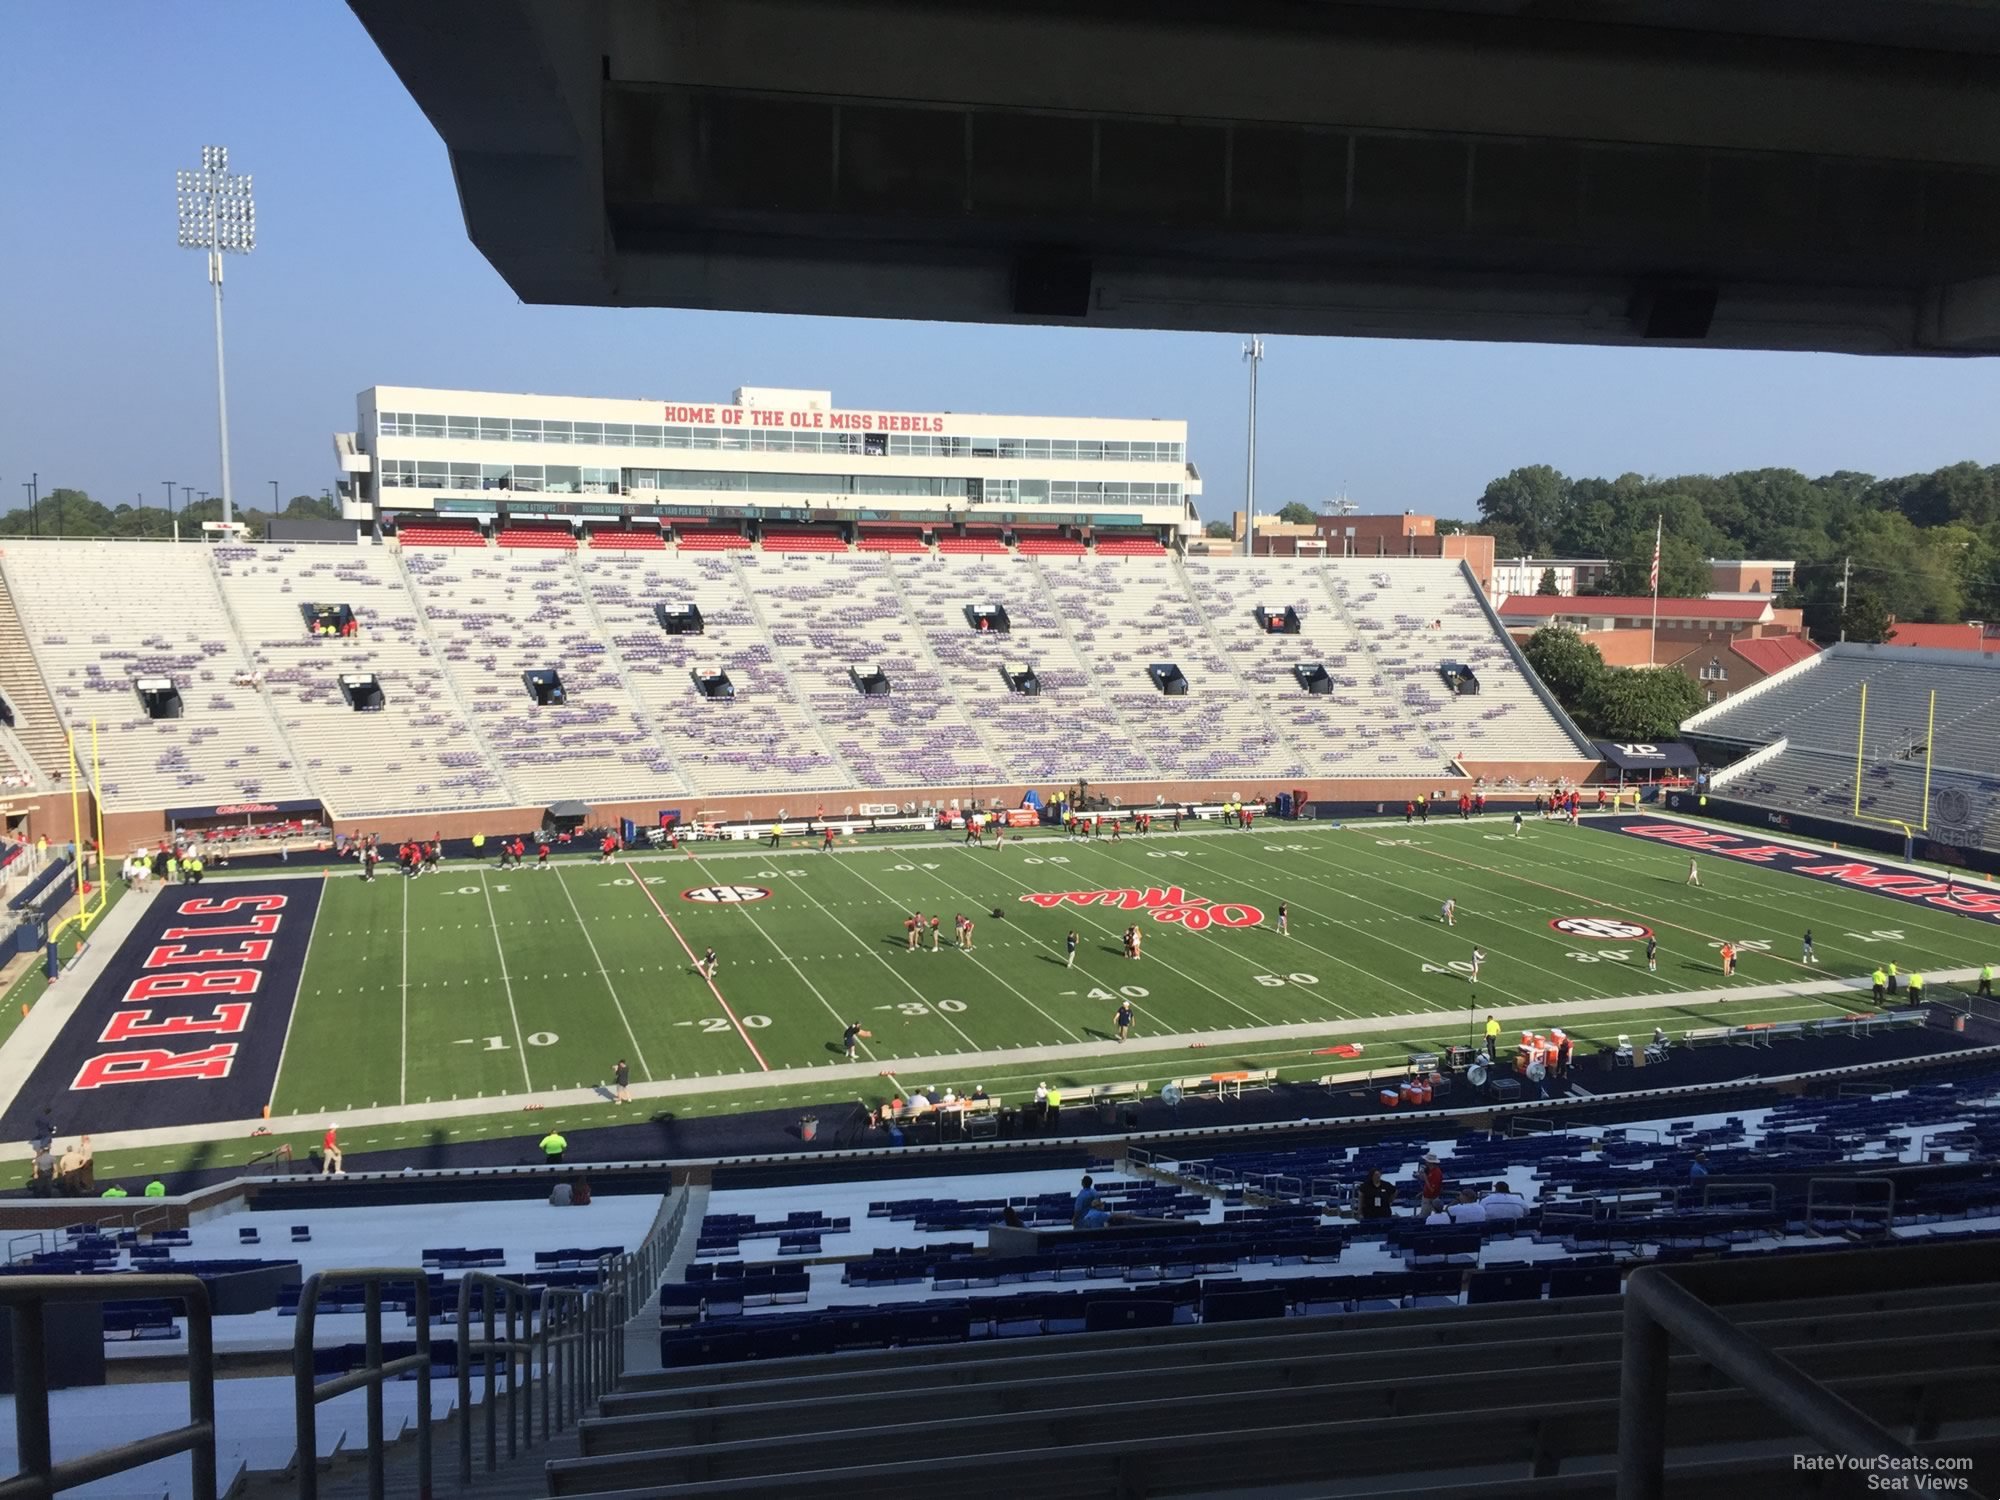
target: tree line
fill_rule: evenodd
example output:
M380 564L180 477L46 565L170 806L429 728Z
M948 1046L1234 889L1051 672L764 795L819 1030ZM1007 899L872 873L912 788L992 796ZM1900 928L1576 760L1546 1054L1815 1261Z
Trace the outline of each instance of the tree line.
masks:
M1531 667L1583 730L1597 737L1625 742L1673 739L1681 722L1704 707L1703 692L1696 681L1674 667L1608 668L1596 646L1571 629L1546 625L1531 636L1522 649Z
M1607 557L1614 566L1597 593L1647 594L1657 521L1664 520L1660 591L1663 596L1695 596L1711 591L1709 558L1792 559L1797 563L1792 590L1777 602L1804 610L1807 626L1817 638L1881 639L1891 620L1934 623L2000 619L2000 466L1963 462L1927 473L1881 478L1847 470L1813 479L1788 468L1667 477L1572 478L1547 465L1524 466L1488 483L1478 502L1478 520L1465 529L1494 536L1496 556ZM1840 585L1844 561L1851 561L1851 580L1843 613Z
M177 506L171 514L164 508L126 504L105 506L80 489L58 487L49 491L32 510L24 505L0 515L0 536L59 538L170 538L177 519L183 540L203 540L201 522L222 520L222 509L219 497ZM278 515L287 520L340 520L340 506L332 497L297 494ZM274 512L256 507L237 506L234 517L247 525L249 539L261 539Z

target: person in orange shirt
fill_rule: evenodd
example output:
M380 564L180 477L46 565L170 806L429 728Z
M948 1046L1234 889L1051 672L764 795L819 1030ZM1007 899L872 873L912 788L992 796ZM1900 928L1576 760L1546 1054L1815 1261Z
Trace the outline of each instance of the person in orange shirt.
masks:
M323 1137L322 1148L322 1175L344 1175L344 1154L338 1142L337 1133L337 1124L330 1122Z

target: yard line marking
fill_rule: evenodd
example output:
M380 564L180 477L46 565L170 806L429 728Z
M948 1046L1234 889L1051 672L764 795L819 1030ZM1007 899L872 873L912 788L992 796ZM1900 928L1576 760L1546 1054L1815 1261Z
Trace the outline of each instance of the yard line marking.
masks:
M1831 910L1843 923L1850 920L1857 924L1882 917L1879 898L1870 892L1847 890L1830 883L1808 882L1800 878L1795 891L1788 885L1779 885L1767 899L1760 889L1755 900L1765 910L1781 910L1808 925L1817 920L1824 924L1824 910ZM1621 840L1617 845L1587 844L1585 848L1623 848L1625 844L1642 844L1642 851L1667 856L1641 868L1657 866L1664 872L1659 878L1679 877L1675 854L1682 852L1669 844L1647 849L1642 842L1613 834ZM1920 909L1897 915L1906 919L1900 924L1918 928L1937 941L1945 934L1957 935L1958 930L1940 927L1923 920L1935 914ZM1821 951L1852 956L1871 969L1877 961L1877 956L1837 941L1821 940L1814 945ZM1801 896L1811 895L1828 904L1819 914L1776 899L1782 890ZM1777 867L1728 862L1714 866L1725 873L1763 871L1776 874L1796 873ZM1577 856L1588 863L1629 873L1632 868L1619 861L1582 854ZM1693 906L1681 885L1682 894L1653 897L1667 906ZM1752 900L1724 890L1718 893L1732 901ZM1585 831L1602 836L1608 831L1585 824ZM1837 859L1845 856L1829 853L1827 857ZM1825 966L1802 966L1811 971ZM1950 959L1952 955L1939 953L1940 958ZM1934 915L1949 917L1949 913L1939 912Z
M309 971L310 955L313 939L317 932L319 912L324 910L327 891L326 877L322 874L321 902L315 913L313 928L309 933L300 969L301 990L299 995L295 996L292 1011L271 1084L269 1104L275 1105L279 1089L279 1083L289 1046L289 1042L292 1031L298 1024L299 1000L303 998L302 978Z
M1318 954L1345 968L1352 969L1366 980L1377 982L1419 1001L1424 997L1417 992L1386 978L1380 973L1295 935L1288 940L1297 946ZM1292 901L1298 910L1309 915L1322 916L1337 926L1346 926L1352 923ZM1255 969L1264 962L1257 954L1238 947L1232 950ZM1151 872L1112 855L1112 859L1125 867L1148 877L1147 884L1152 885ZM1252 883L1250 888L1263 896L1285 899L1282 894L1268 887ZM1329 999L1327 1003L1346 1017L1352 1018L1359 1014ZM1224 881L1236 878L1216 871L1217 878ZM1217 942L1217 933L1207 932L1200 935ZM1312 885L1322 890L1329 889L1317 880Z
M975 956L975 965L1001 984L1005 988L1061 1032L1073 1040L1082 1040L1075 1032L1037 1005L1022 992L987 966ZM892 907L896 904L891 896L856 867L854 872L882 896ZM957 892L975 910L981 909L962 888L947 880L942 882ZM970 950L970 955L976 955L978 949ZM954 1025L953 1030L959 1029Z
M769 1072L771 1067L759 1051L714 981L712 975L704 975L706 985L762 1071ZM648 899L692 964L699 962L677 927L630 862L626 860L625 867L639 889Z
M633 1048L633 1054L649 1082L652 1075L625 1010L587 927L567 883L563 870L557 868L558 883L567 898L592 954Z
M524 1042L506 965L497 922L484 869L480 872L482 888L489 914L489 921L495 942L499 965L513 1023L517 1053L521 1062L525 1087L530 1093L534 1090L529 1073Z
M926 1005L928 1014L942 1021L977 1051L980 1047L949 1016L932 1005L928 996L911 984L895 966L888 963L875 948L874 944L839 919L806 887L794 877L786 876L795 888L854 939L866 945L866 951L920 1001Z
M399 1086L399 1103L407 1103L408 1023L408 988L409 882L403 883L403 925L401 951L401 1048Z
M740 903L735 903L737 908L778 956L793 970L843 1030L849 1023L806 976L796 961L777 944L749 910ZM700 859L690 852L690 857L706 882L715 884L702 867ZM874 1052L857 1038L857 1046L872 1061L877 1060Z
M1347 876L1355 876L1372 880L1396 890L1404 891L1424 902L1431 899L1429 895L1379 873L1306 852L1302 857ZM1560 984L1569 982L1563 970L1546 967L1532 959L1502 949L1489 938L1485 943L1476 945L1488 950L1488 958L1497 957L1520 963ZM1429 928L1430 922L1414 913L1405 912L1347 891L1348 898L1390 914L1388 920L1418 922ZM1526 1004L1529 998L1489 980L1480 981L1489 992L1506 996ZM1391 863L1391 868L1415 874L1423 874L1413 866ZM1523 935L1529 940L1548 942L1541 934L1530 932ZM1313 880L1313 884L1324 890L1334 890L1323 881ZM1585 986L1601 996L1608 996L1612 992L1596 990L1594 986ZM1421 953L1412 952L1412 956L1424 961ZM1479 914L1467 913L1469 918Z
M1163 958L1157 958L1153 961L1186 982L1204 991L1234 1009L1262 1024L1265 1018L1220 991L1196 978ZM1113 934L1114 929L1111 923L1100 920L1095 914L1101 908L1085 907L1081 926L1095 929L1108 936ZM999 872L1027 892L1035 891L1034 883L1002 867ZM1052 953L1057 951L1052 940L1043 944ZM1084 971L1078 970L1085 973L1087 978L1095 978Z

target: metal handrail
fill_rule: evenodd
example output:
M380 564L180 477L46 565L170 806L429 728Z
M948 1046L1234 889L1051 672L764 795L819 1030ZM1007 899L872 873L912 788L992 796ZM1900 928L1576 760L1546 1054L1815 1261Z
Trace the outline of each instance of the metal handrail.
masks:
M122 1274L108 1277L34 1276L0 1280L0 1305L10 1310L18 1473L0 1483L0 1500L46 1500L64 1490L185 1452L191 1460L191 1500L217 1500L217 1467L211 1303L205 1285L192 1275ZM187 1424L58 1463L53 1461L44 1311L50 1303L98 1303L131 1298L179 1300L187 1317L189 1418Z
M317 1407L321 1402L366 1386L368 1493L371 1500L383 1500L385 1482L384 1382L414 1369L418 1383L419 1494L431 1494L431 1347L428 1276L421 1268L354 1268L315 1272L301 1287L293 1349L297 1453L295 1458L298 1500L315 1500L318 1487L317 1446ZM332 1285L358 1285L365 1289L365 1362L360 1368L318 1382L314 1366L316 1322L321 1291ZM417 1350L412 1354L384 1361L382 1331L382 1292L385 1284L413 1284Z
M1665 1493L1669 1351L1674 1343L1702 1358L1830 1452L1863 1462L1912 1459L1914 1449L1718 1311L1715 1304L1779 1301L1978 1284L1991 1278L1991 1247L1974 1244L1931 1244L1814 1256L1808 1276L1795 1265L1756 1259L1638 1268L1626 1280L1621 1368L1617 1500L1661 1500Z
M1844 1215L1852 1232L1859 1229L1859 1220L1868 1219L1871 1232L1886 1235L1893 1226L1897 1193L1895 1180L1888 1176L1863 1175L1844 1177L1814 1177L1808 1179L1807 1212L1807 1232L1817 1234L1816 1224L1819 1219ZM1822 1191L1830 1194L1835 1201L1822 1199ZM1864 1201L1868 1194L1874 1194L1872 1201Z
M485 1272L467 1271L459 1281L457 1374L459 1410L460 1483L472 1483L471 1371L476 1354L484 1371L485 1471L492 1474L498 1466L496 1402L496 1357L504 1357L507 1369L507 1458L515 1458L522 1447L533 1447L533 1360L538 1344L537 1317L544 1289ZM472 1337L473 1288L478 1287L483 1336ZM496 1312L505 1310L504 1336L496 1326Z

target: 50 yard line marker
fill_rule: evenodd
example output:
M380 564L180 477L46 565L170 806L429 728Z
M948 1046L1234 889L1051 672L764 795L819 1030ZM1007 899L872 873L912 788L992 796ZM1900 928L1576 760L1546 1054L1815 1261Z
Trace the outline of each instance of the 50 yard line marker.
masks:
M627 860L624 866L638 888L646 897L692 963L698 963L697 959L674 923L632 864ZM707 986L762 1071L770 1071L770 1066L761 1054L710 975L705 977Z

